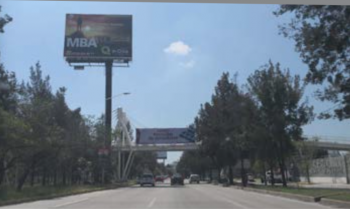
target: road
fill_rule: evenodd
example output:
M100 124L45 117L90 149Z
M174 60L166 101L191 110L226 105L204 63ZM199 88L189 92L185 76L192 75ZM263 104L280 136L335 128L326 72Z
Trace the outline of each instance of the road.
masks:
M1 207L1 209L19 208L32 209L61 208L65 209L69 208L74 209L93 209L97 208L101 209L114 208L112 209L127 208L205 208L226 209L230 208L239 209L257 208L294 209L322 209L331 208L315 203L309 203L290 199L262 194L239 190L228 187L223 187L206 184L178 186L169 187L169 184L157 184L156 187L135 187L122 188L114 190L103 191L54 199L21 204L17 205Z

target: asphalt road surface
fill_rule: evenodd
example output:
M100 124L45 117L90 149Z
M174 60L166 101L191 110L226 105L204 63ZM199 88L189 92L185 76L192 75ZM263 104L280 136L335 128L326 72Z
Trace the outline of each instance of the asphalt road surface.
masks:
M141 187L137 186L113 190L103 191L54 199L16 205L0 207L2 209L18 208L35 209L53 208L92 209L105 209L109 208L113 209L126 208L184 208L182 209L193 208L204 208L217 209L221 208L226 209L230 208L239 209L257 208L294 209L320 209L331 208L317 203L310 203L279 197L251 192L239 190L233 188L217 186L206 184L185 184L185 186L171 186L168 184L157 184L156 187Z

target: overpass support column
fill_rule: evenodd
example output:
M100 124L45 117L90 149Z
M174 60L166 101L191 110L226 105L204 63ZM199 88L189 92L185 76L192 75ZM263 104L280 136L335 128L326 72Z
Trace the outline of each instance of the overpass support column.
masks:
M349 169L347 155L344 155L344 164L345 168L346 182L348 184L350 184L350 182Z

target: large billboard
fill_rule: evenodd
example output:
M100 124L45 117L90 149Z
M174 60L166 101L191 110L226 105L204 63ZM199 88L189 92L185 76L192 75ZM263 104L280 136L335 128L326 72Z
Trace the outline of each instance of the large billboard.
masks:
M71 14L67 14L66 17L65 43L64 48L64 56L69 60L80 60L90 62L115 59L122 60L127 62L132 60L132 15L101 15Z
M152 129L136 129L136 143L139 144L173 144L194 143L195 141L195 133L193 129L189 128L164 128L160 129L154 128L150 128Z

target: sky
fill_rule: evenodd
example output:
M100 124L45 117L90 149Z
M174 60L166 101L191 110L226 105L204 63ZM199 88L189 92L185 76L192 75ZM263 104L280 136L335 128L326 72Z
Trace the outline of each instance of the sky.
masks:
M157 3L88 2L2 1L2 14L8 14L13 17L13 22L5 26L5 33L0 35L1 60L7 69L15 72L19 80L28 80L30 67L40 60L44 75L50 75L53 91L64 85L67 89L66 98L70 109L81 107L83 114L98 116L104 113L105 81L105 72L103 67L88 67L81 71L74 70L64 59L63 54L65 27L65 17L67 13L88 14L121 14L133 16L133 60L128 68L114 67L112 96L129 91L131 95L115 97L112 108L122 107L131 121L134 128L160 128L185 127L192 123L202 103L210 101L215 85L223 72L229 72L232 76L238 72L238 82L243 85L250 74L270 60L281 63L282 68L289 68L293 74L305 75L308 67L302 63L298 53L296 53L293 40L286 39L278 33L278 25L288 21L289 16L278 18L271 13L277 9L278 5L227 4ZM350 137L348 121L328 120L317 120L303 127L304 134L337 137ZM306 89L305 96L317 113L332 107L331 103L322 103L313 97L314 86L310 86ZM168 152L167 164L179 159L181 152Z

